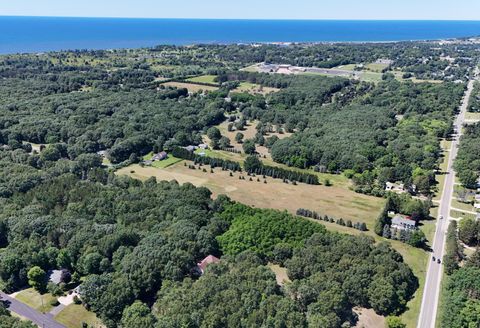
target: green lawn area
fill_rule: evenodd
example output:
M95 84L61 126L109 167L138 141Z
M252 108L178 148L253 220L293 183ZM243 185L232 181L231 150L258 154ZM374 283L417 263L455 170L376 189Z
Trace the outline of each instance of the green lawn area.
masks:
M453 210L451 210L450 215L451 217L456 218L469 218L474 219L477 217L473 214L459 211Z
M96 317L95 313L86 310L83 305L72 304L68 306L55 317L56 320L68 328L82 328L82 322L86 323L91 327L99 328L103 326L102 322Z
M205 83L214 84L218 84L215 80L216 76L214 75L202 75L204 76L200 76L187 79L186 81L194 82L199 83Z
M381 81L382 79L382 73L372 72L367 71L363 71L360 77L360 80L367 82L372 82L377 83Z
M366 65L365 64L366 69L367 69L373 72L381 73L383 69L387 68L389 66L388 64L374 63L370 63Z
M356 68L357 65L355 64L348 64L346 65L341 65L334 68L336 69L352 71Z
M174 157L175 156L169 155L168 154L168 158L164 160L160 161L154 161L152 164L153 167L160 168L165 168L182 161L182 159ZM144 160L151 160L153 156L153 152L150 152L150 153L144 156L143 159Z
M29 288L20 292L15 298L19 301L43 313L49 312L53 307L50 303L57 298L48 293L41 295L35 290L33 288Z
M451 205L454 208L466 211L475 211L475 210L474 206L470 203L465 203L461 202L456 199L453 199Z
M152 166L158 168L165 168L182 161L182 159L174 157L170 155L169 155L167 159L161 161L157 161L153 162Z

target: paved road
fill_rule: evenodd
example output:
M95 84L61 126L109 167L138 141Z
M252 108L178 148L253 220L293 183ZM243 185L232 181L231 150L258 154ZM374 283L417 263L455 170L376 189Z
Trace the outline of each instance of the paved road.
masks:
M439 208L439 217L437 219L436 229L433 244L433 256L443 259L446 234L448 226L455 179L455 173L453 169L453 162L457 155L459 141L471 92L473 88L473 81L470 81L460 108L460 112L456 118L455 123L455 128L457 135L453 136L453 140L451 146L445 182ZM430 259L429 261L420 314L417 328L435 328L435 323L437 314L437 310L440 288L440 284L443 272L443 268L441 264L434 262ZM441 215L444 219L440 219Z
M2 302L6 302L8 310L17 314L31 321L35 324L42 328L67 328L61 324L54 320L52 315L48 314L43 314L37 311L23 303L18 301L15 299L0 291L0 298Z

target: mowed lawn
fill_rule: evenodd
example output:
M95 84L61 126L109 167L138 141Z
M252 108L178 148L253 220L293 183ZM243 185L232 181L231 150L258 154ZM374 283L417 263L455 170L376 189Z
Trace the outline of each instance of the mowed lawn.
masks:
M48 313L53 307L50 303L56 300L57 298L48 293L42 295L32 288L29 288L18 293L15 297L17 300L31 307L40 312L44 313Z
M218 84L215 80L216 76L214 75L202 75L204 76L200 76L187 79L186 81L194 82L199 83L205 83L214 84Z
M83 328L82 324L85 323L90 327L99 328L104 326L100 320L96 317L95 313L86 310L83 305L73 304L69 305L56 316L55 320L64 325L68 328Z
M152 164L153 167L160 168L165 168L172 165L182 161L182 159L178 158L175 157L169 154L167 158L165 160L159 161L154 161ZM151 152L143 157L144 160L151 160L153 156L153 152Z
M384 203L383 199L355 193L347 188L338 186L310 185L300 183L296 185L283 183L281 179L266 178L267 184L263 183L264 179L260 176L260 182L257 182L257 177L251 178L255 181L249 181L249 177L242 173L235 172L231 178L228 171L223 171L219 168L214 169L214 173L210 173L210 166L204 166L207 172L200 169L191 170L182 163L177 163L165 169L159 169L152 167L142 167L138 165L134 165L118 170L115 174L122 175L128 175L141 180L154 176L159 180L176 180L181 184L189 182L197 186L204 186L210 189L214 195L226 194L234 200L254 207L287 210L294 214L298 208L304 208L314 210L322 214L366 223L369 229L373 229L374 223ZM238 179L240 175L245 176L245 180Z

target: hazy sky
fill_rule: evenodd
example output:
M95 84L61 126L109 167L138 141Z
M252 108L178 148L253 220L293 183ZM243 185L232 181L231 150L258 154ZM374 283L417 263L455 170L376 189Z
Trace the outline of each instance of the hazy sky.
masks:
M288 1L276 0L141 0L0 0L0 15L64 16L110 17L207 18L242 18L291 19L437 19L480 20L480 0L292 0Z

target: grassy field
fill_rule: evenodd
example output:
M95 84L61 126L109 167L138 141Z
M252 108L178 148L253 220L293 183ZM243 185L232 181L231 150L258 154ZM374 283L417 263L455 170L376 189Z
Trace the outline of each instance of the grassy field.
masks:
M261 85L248 82L241 82L239 86L231 91L233 92L231 93L241 93L246 92L252 94L259 94L266 95L272 93L277 92L281 89L276 88L268 87L261 86Z
M476 112L467 112L465 118L466 121L470 123L471 122L475 122L480 121L480 113Z
M389 66L388 64L376 63L370 63L365 65L365 68L370 71L380 73Z
M294 214L299 207L314 210L324 215L365 222L369 228L373 229L374 222L385 200L379 198L358 194L346 188L335 185L331 187L301 184L296 185L286 184L279 179L266 178L267 183L260 177L261 182L253 181L239 179L240 173L236 172L231 178L228 172L217 168L211 174L209 166L206 173L199 169L193 170L186 167L181 163L177 163L165 169L159 169L151 167L142 167L138 165L132 165L116 172L120 175L128 175L138 179L145 180L154 175L159 180L176 180L181 184L189 182L197 186L204 186L210 189L214 195L225 194L235 200L254 207L278 209L285 209Z
M169 157L164 160L160 161L154 161L152 164L153 167L160 168L165 168L182 161L182 159L174 157L175 156L169 155L167 156ZM153 156L153 152L150 152L150 153L144 156L143 159L144 160L151 160Z
M193 93L197 92L201 90L204 91L214 91L218 89L217 87L201 85L189 83L181 82L165 82L167 83L163 83L163 85L168 86L179 88L184 88L188 89L189 92Z
M216 76L214 75L202 75L204 76L200 76L187 79L186 81L201 83L218 84L215 80Z
M42 295L32 288L24 290L17 294L15 298L19 301L26 304L31 307L43 313L47 313L54 307L50 303L57 298L48 293Z
M450 215L453 218L459 219L460 218L465 218L476 219L476 215L474 214L469 213L461 211L453 210L451 210Z
M68 328L82 328L82 322L88 323L89 327L97 328L104 327L101 321L96 317L95 313L88 311L81 305L71 304L58 314L55 318L58 322L64 325Z
M474 206L470 203L465 203L461 202L456 199L453 199L451 205L454 208L466 211L473 211L474 213L475 209Z
M341 65L337 67L335 67L336 69L352 71L358 66L355 64L348 64L346 65Z

